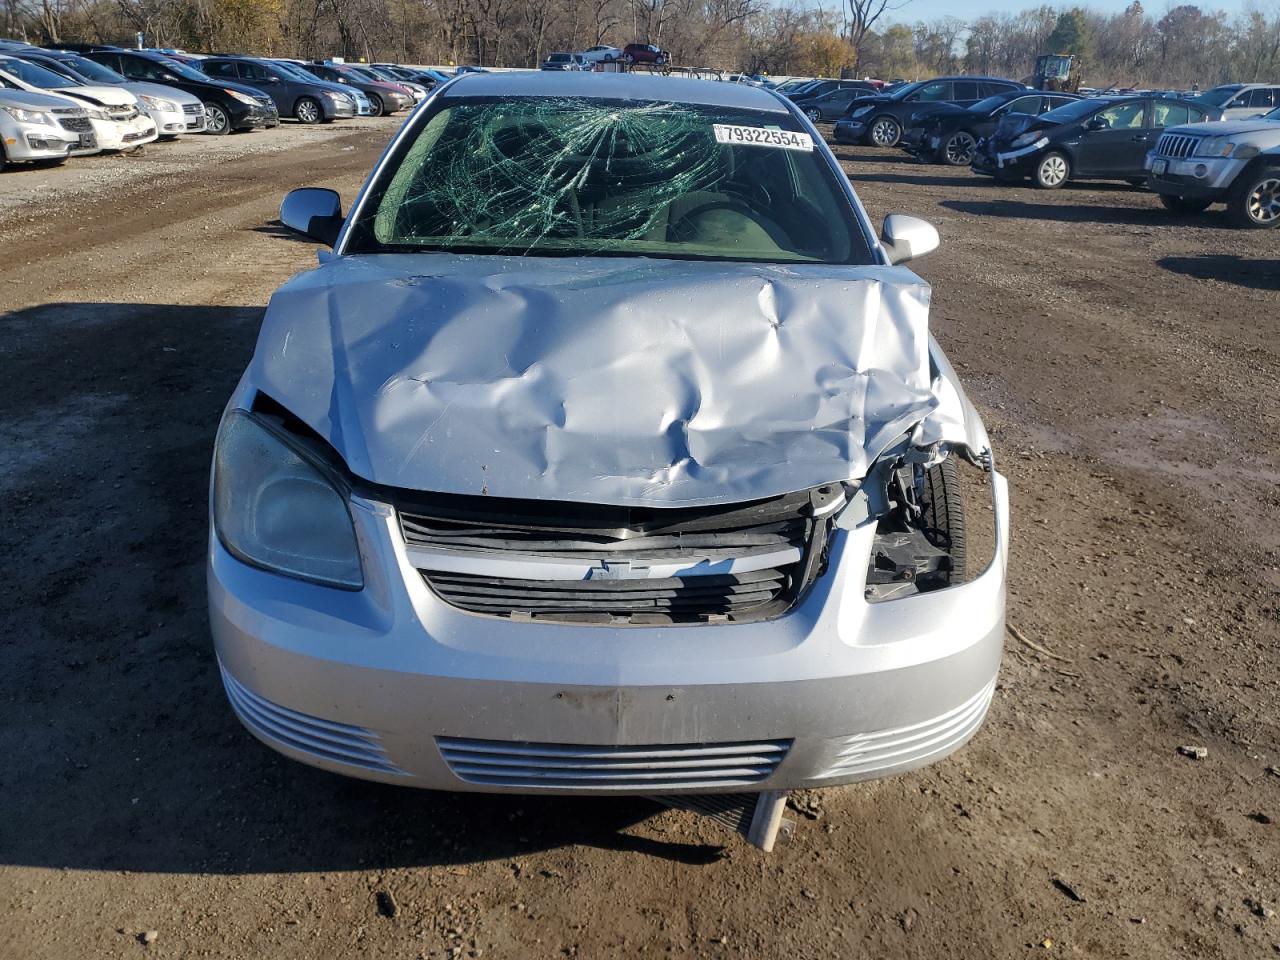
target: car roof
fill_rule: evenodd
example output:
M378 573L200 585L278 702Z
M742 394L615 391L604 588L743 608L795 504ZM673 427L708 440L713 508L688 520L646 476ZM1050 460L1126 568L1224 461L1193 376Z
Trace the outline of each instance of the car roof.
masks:
M576 97L667 102L764 111L784 114L790 111L778 96L762 88L741 84L711 83L704 80L623 73L530 72L516 73L465 74L449 84L441 95L445 97Z

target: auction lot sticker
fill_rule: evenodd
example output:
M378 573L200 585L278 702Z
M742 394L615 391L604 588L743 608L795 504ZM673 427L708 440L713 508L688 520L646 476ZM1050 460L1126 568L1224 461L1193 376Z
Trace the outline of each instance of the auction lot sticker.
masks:
M813 144L811 137L806 133L759 127L719 124L713 124L715 138L718 143L729 144L757 145L769 147L812 152Z

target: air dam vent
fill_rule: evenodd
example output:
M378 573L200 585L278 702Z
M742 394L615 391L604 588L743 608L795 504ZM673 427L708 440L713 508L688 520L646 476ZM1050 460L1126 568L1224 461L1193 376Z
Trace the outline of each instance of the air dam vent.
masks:
M705 744L617 746L527 743L438 737L436 743L453 773L467 783L525 789L571 789L575 791L659 791L717 788L731 789L759 783L770 777L788 752L790 740Z
M831 517L844 500L842 487L833 485L760 501L703 508L628 508L460 497L435 499L431 504L399 503L400 524L409 560L439 598L457 608L490 616L575 622L650 625L757 620L779 615L791 607L822 569Z

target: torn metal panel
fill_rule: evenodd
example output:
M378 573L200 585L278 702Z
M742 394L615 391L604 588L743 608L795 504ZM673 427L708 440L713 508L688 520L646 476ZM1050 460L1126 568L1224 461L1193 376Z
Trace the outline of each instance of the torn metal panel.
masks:
M929 288L905 269L880 266L790 265L634 259L466 256L439 254L344 256L287 284L271 300L250 374L254 383L331 442L357 476L389 486L437 492L652 506L723 503L771 496L863 475L881 450L938 409L927 324Z

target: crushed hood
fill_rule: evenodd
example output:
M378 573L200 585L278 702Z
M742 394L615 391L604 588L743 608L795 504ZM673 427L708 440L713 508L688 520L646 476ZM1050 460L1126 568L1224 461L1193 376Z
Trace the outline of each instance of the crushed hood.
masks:
M781 494L828 482L861 478L880 451L940 407L931 382L927 320L929 288L903 267L793 266L599 258L396 255L340 257L289 282L272 297L249 373L249 385L276 399L329 441L357 476L388 486L438 492L647 506L712 504Z

